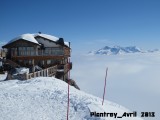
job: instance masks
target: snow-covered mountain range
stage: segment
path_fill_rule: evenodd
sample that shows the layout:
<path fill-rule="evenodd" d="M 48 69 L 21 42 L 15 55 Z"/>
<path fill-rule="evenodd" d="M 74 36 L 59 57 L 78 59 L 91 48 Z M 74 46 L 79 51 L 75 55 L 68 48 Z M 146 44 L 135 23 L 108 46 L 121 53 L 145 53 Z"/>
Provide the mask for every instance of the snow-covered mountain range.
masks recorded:
<path fill-rule="evenodd" d="M 118 46 L 108 47 L 110 46 L 106 46 L 98 50 L 94 51 L 90 51 L 89 54 L 92 55 L 97 55 L 95 54 L 104 55 L 115 55 L 120 54 L 135 53 L 143 53 L 152 52 L 156 52 L 160 50 L 157 49 L 153 50 L 149 50 L 145 51 L 135 46 L 124 47 Z"/>
<path fill-rule="evenodd" d="M 1 115 L 0 120 L 66 120 L 67 108 L 67 83 L 64 82 L 53 77 L 40 77 L 34 79 L 23 81 L 15 80 L 5 81 L 1 81 L 0 84 L 0 117 Z M 91 112 L 112 113 L 117 113 L 117 116 L 122 116 L 126 111 L 127 113 L 132 112 L 127 109 L 119 105 L 112 102 L 106 101 L 105 101 L 103 107 L 102 104 L 102 99 L 78 90 L 73 87 L 70 87 L 70 99 L 69 116 L 69 120 L 111 120 L 116 119 L 116 118 L 108 116 L 109 117 L 98 117 L 92 116 L 91 118 Z M 142 120 L 141 118 L 137 117 L 130 117 L 129 120 Z M 122 117 L 121 120 L 128 120 L 128 117 Z M 1 74 L 0 77 L 2 77 Z"/>

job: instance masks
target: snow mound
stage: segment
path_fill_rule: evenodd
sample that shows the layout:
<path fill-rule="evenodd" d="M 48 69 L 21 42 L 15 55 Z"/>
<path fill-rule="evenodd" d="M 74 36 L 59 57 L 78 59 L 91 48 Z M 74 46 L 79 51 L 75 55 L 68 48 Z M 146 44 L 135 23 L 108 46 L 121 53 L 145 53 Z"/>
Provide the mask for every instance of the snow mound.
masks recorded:
<path fill-rule="evenodd" d="M 14 74 L 22 74 L 26 73 L 29 74 L 29 68 L 22 67 L 20 68 L 14 68 L 16 69 L 16 73 Z"/>
<path fill-rule="evenodd" d="M 1 115 L 0 120 L 66 120 L 67 104 L 67 84 L 64 82 L 53 77 L 40 77 L 33 79 L 24 81 L 14 80 L 0 82 L 0 117 Z M 93 111 L 102 112 L 112 112 L 117 113 L 121 115 L 125 112 L 129 112 L 129 110 L 117 104 L 107 101 L 105 101 L 103 106 L 101 105 L 102 99 L 99 98 L 78 90 L 73 87 L 70 87 L 70 101 L 69 116 L 69 120 L 112 120 L 116 118 L 102 117 L 104 118 L 96 117 L 92 117 L 90 116 L 90 112 L 95 112 Z M 123 117 L 125 118 L 121 118 L 121 120 L 142 120 L 141 118 L 135 117 L 128 118 Z"/>

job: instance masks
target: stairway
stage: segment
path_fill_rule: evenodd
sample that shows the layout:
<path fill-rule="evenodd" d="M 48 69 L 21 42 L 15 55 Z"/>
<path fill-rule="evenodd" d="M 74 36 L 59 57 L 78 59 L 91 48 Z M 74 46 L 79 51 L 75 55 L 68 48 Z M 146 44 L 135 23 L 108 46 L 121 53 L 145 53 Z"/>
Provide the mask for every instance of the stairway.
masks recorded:
<path fill-rule="evenodd" d="M 20 65 L 16 63 L 11 60 L 7 59 L 6 59 L 2 61 L 5 63 L 3 64 L 8 64 L 14 68 L 19 67 L 20 67 Z"/>

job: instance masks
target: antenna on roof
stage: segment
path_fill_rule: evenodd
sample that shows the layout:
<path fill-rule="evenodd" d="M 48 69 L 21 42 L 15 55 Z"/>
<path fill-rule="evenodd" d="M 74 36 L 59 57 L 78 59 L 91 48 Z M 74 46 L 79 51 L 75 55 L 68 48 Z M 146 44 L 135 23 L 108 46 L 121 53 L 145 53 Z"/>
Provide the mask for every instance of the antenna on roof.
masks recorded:
<path fill-rule="evenodd" d="M 41 34 L 40 30 L 38 33 Z"/>

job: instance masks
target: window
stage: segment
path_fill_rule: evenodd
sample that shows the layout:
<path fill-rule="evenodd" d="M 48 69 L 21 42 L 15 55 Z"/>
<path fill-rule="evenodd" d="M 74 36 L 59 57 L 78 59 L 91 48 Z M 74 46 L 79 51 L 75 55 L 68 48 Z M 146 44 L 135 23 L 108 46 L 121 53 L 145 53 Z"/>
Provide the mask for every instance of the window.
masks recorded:
<path fill-rule="evenodd" d="M 47 60 L 47 65 L 51 64 L 51 60 Z"/>
<path fill-rule="evenodd" d="M 32 60 L 30 60 L 28 61 L 29 65 L 32 65 Z"/>
<path fill-rule="evenodd" d="M 33 47 L 19 47 L 18 53 L 19 51 L 19 56 L 24 56 L 22 55 L 26 56 L 35 55 L 35 52 Z"/>
<path fill-rule="evenodd" d="M 45 61 L 43 59 L 42 64 L 43 65 L 45 65 Z"/>
<path fill-rule="evenodd" d="M 45 52 L 43 52 L 47 55 L 50 55 L 51 53 L 51 48 L 45 48 Z"/>
<path fill-rule="evenodd" d="M 11 55 L 13 56 L 17 56 L 17 48 L 11 48 Z"/>
<path fill-rule="evenodd" d="M 33 47 L 30 47 L 30 55 L 35 55 L 35 52 Z"/>
<path fill-rule="evenodd" d="M 63 48 L 62 47 L 50 48 L 52 47 L 49 47 L 45 48 L 44 54 L 47 55 L 63 55 L 64 53 Z"/>
<path fill-rule="evenodd" d="M 30 55 L 30 51 L 29 47 L 26 47 L 26 55 Z"/>
<path fill-rule="evenodd" d="M 53 48 L 54 54 L 55 55 L 63 55 L 63 48 Z"/>

